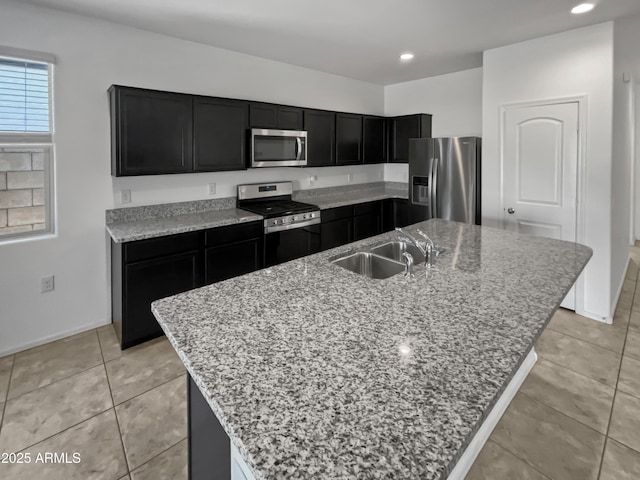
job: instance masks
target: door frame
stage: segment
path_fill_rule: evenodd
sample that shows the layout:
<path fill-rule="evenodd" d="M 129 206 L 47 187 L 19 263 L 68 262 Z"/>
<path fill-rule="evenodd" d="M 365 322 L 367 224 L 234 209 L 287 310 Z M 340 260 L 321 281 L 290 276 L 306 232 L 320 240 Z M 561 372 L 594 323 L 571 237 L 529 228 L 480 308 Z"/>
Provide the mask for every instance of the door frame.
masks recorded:
<path fill-rule="evenodd" d="M 586 235 L 585 229 L 586 225 L 586 211 L 585 207 L 586 191 L 586 172 L 587 120 L 588 94 L 579 95 L 506 103 L 499 106 L 499 159 L 500 181 L 500 207 L 501 215 L 500 224 L 503 229 L 505 228 L 505 219 L 504 215 L 505 207 L 504 194 L 505 136 L 507 112 L 513 109 L 569 103 L 577 103 L 578 109 L 578 127 L 576 205 L 576 242 L 584 244 Z M 579 314 L 584 313 L 584 273 L 578 277 L 575 286 L 575 311 Z"/>

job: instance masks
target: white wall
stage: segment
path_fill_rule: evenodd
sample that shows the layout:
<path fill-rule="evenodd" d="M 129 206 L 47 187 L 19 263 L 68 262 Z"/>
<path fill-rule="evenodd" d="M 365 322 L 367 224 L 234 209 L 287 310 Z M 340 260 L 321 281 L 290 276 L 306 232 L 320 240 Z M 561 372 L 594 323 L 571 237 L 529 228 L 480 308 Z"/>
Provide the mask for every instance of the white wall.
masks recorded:
<path fill-rule="evenodd" d="M 473 136 L 482 136 L 482 67 L 468 70 L 385 86 L 384 91 L 384 107 L 385 115 L 392 116 L 419 113 L 427 113 L 432 114 L 432 137 Z M 404 164 L 388 164 L 384 166 L 385 181 L 407 182 L 408 174 L 408 166 Z"/>
<path fill-rule="evenodd" d="M 640 54 L 637 47 L 640 42 L 640 16 L 614 22 L 614 102 L 612 160 L 612 188 L 611 261 L 612 299 L 615 303 L 621 290 L 629 259 L 628 246 L 632 241 L 631 228 L 633 209 L 632 211 L 635 183 L 635 153 L 634 148 L 636 131 L 635 118 L 635 71 L 640 69 Z"/>
<path fill-rule="evenodd" d="M 432 131 L 434 137 L 471 136 L 481 136 L 482 130 L 482 67 L 423 79 L 385 86 L 384 91 L 384 105 L 385 115 L 391 116 L 418 113 L 429 113 L 433 115 Z"/>
<path fill-rule="evenodd" d="M 124 185 L 132 190 L 132 198 L 138 203 L 202 198 L 206 183 L 219 182 L 218 196 L 228 195 L 230 185 L 254 176 L 250 174 L 199 174 L 129 179 L 113 179 L 110 175 L 109 116 L 107 90 L 111 83 L 173 91 L 261 100 L 330 109 L 376 114 L 383 114 L 383 87 L 185 41 L 96 20 L 32 6 L 3 1 L 0 19 L 0 46 L 48 52 L 58 57 L 54 76 L 58 229 L 57 238 L 0 246 L 0 355 L 48 340 L 109 322 L 107 255 L 104 220 L 105 210 L 114 207 L 114 193 Z M 345 171 L 357 172 L 356 181 L 380 176 L 383 166 L 358 169 L 317 169 L 319 186 L 346 181 Z M 50 274 L 56 275 L 56 291 L 44 294 L 39 293 L 39 278 Z M 299 171 L 288 169 L 295 179 Z"/>
<path fill-rule="evenodd" d="M 483 75 L 483 191 L 483 224 L 499 226 L 502 218 L 500 199 L 499 111 L 503 104 L 553 99 L 583 95 L 587 96 L 586 124 L 582 124 L 583 134 L 586 127 L 585 163 L 585 175 L 586 197 L 581 207 L 586 213 L 578 240 L 592 248 L 595 252 L 583 275 L 583 288 L 577 292 L 577 313 L 602 320 L 608 320 L 612 314 L 611 247 L 611 182 L 613 43 L 613 22 L 608 22 L 484 52 Z"/>

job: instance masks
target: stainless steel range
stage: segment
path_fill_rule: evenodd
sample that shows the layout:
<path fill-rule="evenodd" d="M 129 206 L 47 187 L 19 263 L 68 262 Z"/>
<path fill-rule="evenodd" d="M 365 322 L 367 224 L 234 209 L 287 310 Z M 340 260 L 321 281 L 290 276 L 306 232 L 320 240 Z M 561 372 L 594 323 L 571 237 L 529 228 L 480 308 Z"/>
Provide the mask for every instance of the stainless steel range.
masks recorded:
<path fill-rule="evenodd" d="M 291 182 L 273 182 L 256 184 L 238 185 L 237 207 L 264 216 L 264 252 L 265 266 L 273 265 L 318 252 L 320 248 L 320 227 L 321 217 L 320 210 L 316 206 L 291 200 L 293 190 Z"/>

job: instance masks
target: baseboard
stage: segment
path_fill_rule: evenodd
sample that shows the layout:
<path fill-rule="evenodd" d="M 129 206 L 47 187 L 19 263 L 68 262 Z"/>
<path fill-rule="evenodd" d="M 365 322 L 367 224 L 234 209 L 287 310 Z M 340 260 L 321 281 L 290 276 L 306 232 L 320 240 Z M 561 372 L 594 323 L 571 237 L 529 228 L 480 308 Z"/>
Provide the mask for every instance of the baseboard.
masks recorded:
<path fill-rule="evenodd" d="M 0 357 L 16 353 L 51 342 L 57 340 L 109 324 L 111 320 L 100 320 L 95 322 L 77 327 L 42 338 L 24 343 L 4 350 L 0 350 Z"/>
<path fill-rule="evenodd" d="M 447 478 L 447 480 L 463 480 L 471 468 L 476 459 L 498 422 L 501 418 L 522 384 L 537 361 L 537 355 L 534 349 L 532 349 L 502 394 L 462 455 L 453 470 Z"/>

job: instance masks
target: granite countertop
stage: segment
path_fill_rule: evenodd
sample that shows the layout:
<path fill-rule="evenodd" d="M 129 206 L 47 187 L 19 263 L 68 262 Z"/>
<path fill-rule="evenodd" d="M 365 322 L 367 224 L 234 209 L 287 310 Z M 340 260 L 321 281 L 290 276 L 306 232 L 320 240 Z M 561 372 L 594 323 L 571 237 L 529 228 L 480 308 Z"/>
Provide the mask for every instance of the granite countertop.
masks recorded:
<path fill-rule="evenodd" d="M 235 208 L 177 215 L 165 217 L 149 218 L 110 223 L 105 226 L 115 243 L 121 243 L 158 237 L 200 230 L 259 220 L 263 220 L 262 216 Z"/>
<path fill-rule="evenodd" d="M 115 209 L 106 211 L 106 229 L 115 243 L 122 243 L 205 229 L 251 221 L 262 220 L 262 216 L 235 208 L 236 200 L 234 196 L 217 199 Z M 296 191 L 292 197 L 296 200 L 312 204 L 324 209 L 390 198 L 407 198 L 407 184 L 388 182 L 377 182 L 370 184 L 360 184 L 344 187 L 333 187 Z"/>
<path fill-rule="evenodd" d="M 151 309 L 221 424 L 257 479 L 369 478 L 374 479 L 445 479 L 592 254 L 588 247 L 550 239 L 521 236 L 504 231 L 432 219 L 407 229 L 421 228 L 446 249 L 428 275 L 423 266 L 416 268 L 416 276 L 409 281 L 401 274 L 382 280 L 371 280 L 330 263 L 330 259 L 350 251 L 382 243 L 398 236 L 392 232 L 154 302 Z"/>
<path fill-rule="evenodd" d="M 321 210 L 368 202 L 390 198 L 400 198 L 407 199 L 408 195 L 406 183 L 403 188 L 392 186 L 381 186 L 372 188 L 360 189 L 356 188 L 348 189 L 341 187 L 335 190 L 330 188 L 314 190 L 302 190 L 294 193 L 293 198 L 299 201 L 309 203 L 318 206 Z"/>

